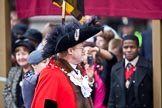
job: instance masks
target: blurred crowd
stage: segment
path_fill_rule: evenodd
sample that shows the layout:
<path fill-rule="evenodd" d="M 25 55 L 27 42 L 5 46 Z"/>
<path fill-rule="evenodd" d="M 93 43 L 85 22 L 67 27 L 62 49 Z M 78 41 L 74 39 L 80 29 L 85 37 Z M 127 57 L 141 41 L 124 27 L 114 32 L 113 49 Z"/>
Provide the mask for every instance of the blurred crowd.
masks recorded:
<path fill-rule="evenodd" d="M 11 46 L 12 50 L 11 57 L 12 66 L 8 74 L 8 78 L 3 93 L 4 100 L 6 108 L 41 108 L 65 108 L 61 104 L 67 104 L 67 108 L 71 108 L 68 100 L 64 103 L 57 98 L 62 98 L 59 93 L 64 93 L 70 97 L 63 97 L 71 101 L 73 97 L 65 91 L 61 92 L 61 89 L 64 90 L 64 87 L 67 87 L 67 90 L 71 90 L 68 86 L 62 86 L 61 84 L 69 82 L 67 81 L 63 82 L 64 77 L 61 73 L 62 83 L 59 83 L 60 79 L 56 78 L 57 74 L 51 79 L 59 81 L 55 81 L 63 87 L 61 88 L 56 84 L 54 88 L 52 83 L 50 83 L 50 78 L 46 79 L 43 77 L 50 77 L 45 74 L 51 74 L 46 71 L 52 72 L 55 65 L 66 70 L 67 74 L 71 72 L 71 68 L 76 68 L 81 71 L 77 74 L 77 78 L 72 79 L 74 74 L 67 75 L 72 84 L 72 88 L 79 90 L 79 94 L 73 99 L 77 100 L 76 104 L 77 108 L 145 108 L 152 108 L 152 77 L 151 73 L 152 51 L 152 34 L 151 21 L 148 21 L 148 26 L 144 29 L 135 28 L 134 19 L 123 17 L 118 20 L 116 25 L 108 25 L 103 17 L 95 16 L 85 16 L 84 23 L 79 25 L 82 27 L 75 27 L 76 25 L 59 25 L 49 22 L 46 23 L 41 31 L 35 28 L 29 28 L 29 22 L 18 19 L 16 12 L 12 10 L 11 15 L 11 37 L 12 41 Z M 133 63 L 132 71 L 143 71 L 140 77 L 138 74 L 129 74 L 125 79 L 125 73 L 130 70 L 125 70 L 127 61 Z M 69 51 L 71 47 L 77 48 L 82 50 L 82 56 L 78 50 L 75 56 L 72 56 L 73 51 Z M 98 28 L 102 28 L 101 32 L 91 33 L 94 31 L 87 27 Z M 80 29 L 80 37 L 77 37 L 77 33 L 70 32 L 74 30 Z M 83 38 L 83 45 L 75 41 L 78 39 Z M 75 60 L 80 58 L 80 62 L 73 63 L 72 60 Z M 63 39 L 61 36 L 67 37 L 70 39 Z M 48 96 L 47 101 L 42 99 Z M 42 80 L 49 80 L 48 82 L 42 82 Z M 124 72 L 122 76 L 119 71 Z M 39 102 L 43 106 L 39 107 Z M 60 92 L 55 91 L 59 88 Z M 74 87 L 76 86 L 80 87 L 79 89 Z M 79 100 L 82 105 L 78 104 Z M 55 35 L 59 37 L 51 37 Z M 63 52 L 67 49 L 67 53 Z M 84 82 L 84 78 L 88 80 Z M 80 81 L 76 84 L 75 84 L 76 81 Z M 45 102 L 44 107 L 42 102 Z M 66 41 L 72 42 L 70 44 Z M 53 60 L 57 63 L 55 64 L 52 60 Z M 47 69 L 51 67 L 51 70 Z M 126 94 L 124 97 L 123 93 Z M 50 94 L 45 92 L 50 92 Z"/>

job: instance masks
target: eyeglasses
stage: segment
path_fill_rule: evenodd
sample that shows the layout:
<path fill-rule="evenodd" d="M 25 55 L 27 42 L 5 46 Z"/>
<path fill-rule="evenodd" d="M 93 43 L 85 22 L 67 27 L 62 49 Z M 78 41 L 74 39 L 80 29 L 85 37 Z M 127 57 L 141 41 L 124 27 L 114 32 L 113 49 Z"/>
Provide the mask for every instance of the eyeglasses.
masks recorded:
<path fill-rule="evenodd" d="M 79 48 L 75 47 L 74 49 L 81 49 L 83 52 L 84 48 L 85 47 L 81 47 Z"/>

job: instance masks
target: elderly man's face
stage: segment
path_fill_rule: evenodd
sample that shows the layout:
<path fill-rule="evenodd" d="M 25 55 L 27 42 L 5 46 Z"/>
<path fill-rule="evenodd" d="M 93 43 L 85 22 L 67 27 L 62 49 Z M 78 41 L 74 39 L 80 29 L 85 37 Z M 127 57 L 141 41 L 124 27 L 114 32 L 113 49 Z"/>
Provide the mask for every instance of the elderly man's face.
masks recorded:
<path fill-rule="evenodd" d="M 74 47 L 73 46 L 72 56 L 75 61 L 76 64 L 80 63 L 82 60 L 84 53 L 83 43 L 81 43 L 79 44 Z"/>

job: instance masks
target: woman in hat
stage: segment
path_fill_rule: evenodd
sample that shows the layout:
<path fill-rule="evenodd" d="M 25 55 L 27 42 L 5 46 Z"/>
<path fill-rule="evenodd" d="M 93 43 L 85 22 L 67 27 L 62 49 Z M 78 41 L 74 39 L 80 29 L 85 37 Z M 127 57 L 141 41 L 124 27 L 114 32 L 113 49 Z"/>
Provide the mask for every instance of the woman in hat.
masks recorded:
<path fill-rule="evenodd" d="M 31 104 L 34 96 L 34 93 L 38 78 L 39 74 L 41 71 L 41 70 L 45 68 L 49 61 L 49 59 L 48 58 L 44 58 L 43 55 L 43 50 L 35 50 L 31 52 L 28 59 L 28 63 L 32 66 L 33 69 L 35 74 L 33 74 L 30 76 L 26 78 L 24 78 L 22 85 L 22 94 L 24 102 L 25 108 L 31 108 Z"/>
<path fill-rule="evenodd" d="M 77 23 L 69 23 L 71 24 L 57 26 L 47 39 L 47 44 L 45 45 L 44 52 L 44 56 L 47 57 L 54 55 L 56 56 L 54 61 L 51 59 L 49 63 L 45 69 L 43 69 L 39 76 L 38 82 L 35 91 L 34 97 L 31 108 L 93 108 L 93 106 L 92 101 L 90 97 L 91 93 L 92 90 L 88 84 L 89 82 L 93 82 L 91 78 L 85 78 L 80 74 L 82 73 L 78 68 L 77 70 L 77 66 L 81 61 L 81 59 L 83 55 L 83 41 L 84 41 L 97 33 L 101 31 L 101 28 L 89 27 L 81 28 L 79 24 Z"/>
<path fill-rule="evenodd" d="M 24 105 L 22 97 L 21 88 L 23 78 L 28 76 L 29 75 L 33 73 L 31 69 L 31 67 L 28 63 L 27 60 L 30 52 L 34 50 L 35 48 L 33 44 L 25 40 L 17 40 L 15 44 L 14 50 L 15 58 L 16 58 L 17 66 L 13 67 L 10 69 L 8 77 L 6 82 L 5 87 L 3 91 L 3 95 L 5 103 L 6 108 L 25 108 Z"/>

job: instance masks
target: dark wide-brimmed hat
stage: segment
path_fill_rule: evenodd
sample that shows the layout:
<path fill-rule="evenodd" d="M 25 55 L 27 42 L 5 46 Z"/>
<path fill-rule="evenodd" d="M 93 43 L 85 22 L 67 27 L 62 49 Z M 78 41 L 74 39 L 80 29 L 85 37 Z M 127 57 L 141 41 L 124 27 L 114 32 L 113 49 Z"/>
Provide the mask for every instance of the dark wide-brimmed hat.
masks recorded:
<path fill-rule="evenodd" d="M 22 23 L 20 23 L 16 24 L 14 27 L 13 25 L 12 31 L 14 34 L 18 34 L 23 35 L 26 31 L 28 28 L 28 26 L 27 25 Z"/>
<path fill-rule="evenodd" d="M 39 30 L 33 29 L 29 29 L 25 32 L 26 33 L 22 35 L 25 37 L 25 38 L 33 40 L 39 43 L 42 41 L 42 36 L 41 32 L 37 31 Z"/>
<path fill-rule="evenodd" d="M 13 53 L 17 47 L 22 46 L 23 46 L 29 49 L 29 52 L 33 52 L 31 51 L 35 50 L 35 46 L 30 42 L 27 40 L 23 39 L 19 39 L 15 41 L 15 46 L 14 44 Z"/>
<path fill-rule="evenodd" d="M 99 32 L 103 30 L 103 27 L 95 27 L 87 26 L 81 27 L 83 26 L 77 26 L 77 24 L 73 23 L 69 23 L 71 24 L 59 26 L 55 28 L 55 29 L 52 33 L 47 39 L 47 44 L 45 45 L 44 52 L 44 56 L 49 57 L 55 54 L 60 52 L 65 51 L 69 48 L 74 46 L 80 43 L 93 36 Z"/>

